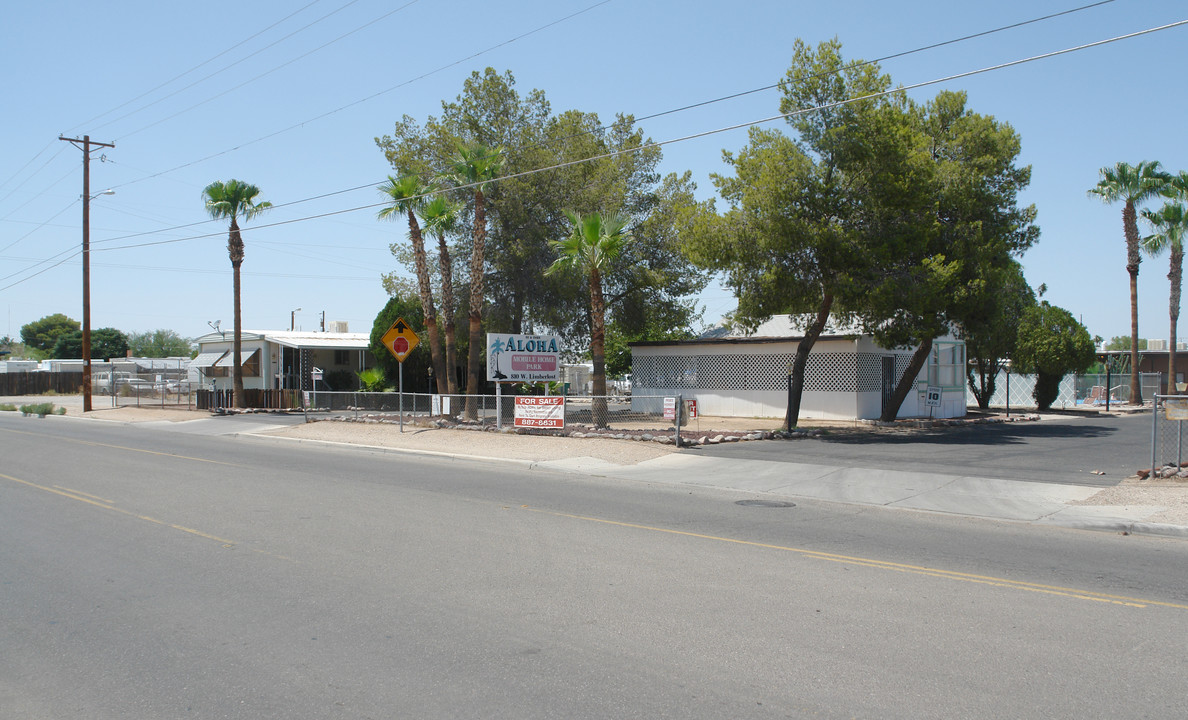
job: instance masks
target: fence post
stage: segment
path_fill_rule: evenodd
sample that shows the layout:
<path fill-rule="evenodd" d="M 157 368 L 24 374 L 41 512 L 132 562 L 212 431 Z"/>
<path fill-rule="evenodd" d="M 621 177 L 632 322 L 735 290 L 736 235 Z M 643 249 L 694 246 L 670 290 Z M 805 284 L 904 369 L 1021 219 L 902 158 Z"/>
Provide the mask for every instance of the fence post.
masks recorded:
<path fill-rule="evenodd" d="M 1156 466 L 1157 447 L 1158 437 L 1158 413 L 1159 397 L 1157 394 L 1153 396 L 1153 418 L 1152 431 L 1151 468 L 1149 478 L 1154 479 L 1157 471 Z"/>
<path fill-rule="evenodd" d="M 679 449 L 681 446 L 681 439 L 680 432 L 682 416 L 684 409 L 682 394 L 678 394 L 676 404 L 674 420 L 675 428 L 675 446 Z"/>

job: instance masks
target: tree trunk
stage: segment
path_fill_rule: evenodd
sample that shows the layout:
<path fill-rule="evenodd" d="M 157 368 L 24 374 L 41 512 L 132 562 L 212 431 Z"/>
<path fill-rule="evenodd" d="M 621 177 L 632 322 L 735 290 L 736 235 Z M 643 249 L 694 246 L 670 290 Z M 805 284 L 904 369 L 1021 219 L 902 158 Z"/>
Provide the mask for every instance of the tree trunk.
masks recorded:
<path fill-rule="evenodd" d="M 1128 200 L 1123 209 L 1124 232 L 1127 246 L 1127 269 L 1130 280 L 1131 326 L 1131 368 L 1129 405 L 1143 405 L 1139 368 L 1138 347 L 1139 336 L 1138 323 L 1138 276 L 1141 259 L 1139 252 L 1139 237 L 1137 227 L 1135 208 L 1133 202 Z"/>
<path fill-rule="evenodd" d="M 600 274 L 596 267 L 590 270 L 591 316 L 591 341 L 590 346 L 593 366 L 592 385 L 592 422 L 596 428 L 605 428 L 609 426 L 606 393 L 605 358 L 605 307 Z"/>
<path fill-rule="evenodd" d="M 437 328 L 436 315 L 423 238 L 420 228 L 413 211 L 410 207 L 407 211 L 410 239 L 413 246 L 415 267 L 426 332 L 431 358 L 431 366 L 435 375 L 439 394 L 445 392 L 446 383 L 440 336 Z"/>
<path fill-rule="evenodd" d="M 1168 394 L 1179 394 L 1179 390 L 1175 387 L 1176 379 L 1176 356 L 1177 328 L 1181 297 L 1183 252 L 1182 248 L 1174 245 L 1170 248 L 1170 269 L 1168 277 L 1170 283 L 1169 306 L 1170 328 L 1169 360 L 1168 381 Z"/>
<path fill-rule="evenodd" d="M 456 307 L 453 292 L 452 268 L 449 252 L 444 233 L 438 235 L 439 245 L 439 265 L 442 278 L 442 313 L 445 319 L 444 326 L 445 367 L 447 376 L 447 392 L 452 395 L 457 393 L 457 364 L 454 315 Z"/>
<path fill-rule="evenodd" d="M 233 269 L 233 350 L 232 357 L 233 367 L 232 371 L 233 381 L 233 403 L 236 408 L 243 408 L 247 405 L 243 381 L 242 360 L 241 285 L 241 274 L 240 270 L 244 257 L 244 246 L 236 218 L 232 216 L 229 236 L 228 249 Z"/>
<path fill-rule="evenodd" d="M 834 297 L 830 292 L 825 292 L 818 310 L 817 316 L 806 331 L 805 335 L 798 344 L 789 377 L 789 394 L 784 429 L 789 431 L 797 426 L 802 398 L 805 372 L 809 355 L 812 349 L 823 330 L 828 319 Z"/>
<path fill-rule="evenodd" d="M 466 416 L 468 420 L 477 420 L 477 397 L 481 380 L 479 373 L 481 358 L 481 351 L 484 344 L 482 336 L 481 311 L 484 297 L 484 256 L 486 232 L 484 197 L 481 191 L 475 190 L 475 211 L 473 235 L 473 247 L 470 268 L 470 272 L 469 329 L 468 377 Z"/>
<path fill-rule="evenodd" d="M 915 383 L 916 378 L 928 360 L 933 344 L 933 338 L 928 337 L 913 354 L 908 366 L 898 382 L 887 406 L 883 408 L 880 420 L 887 422 L 893 421 L 897 418 L 899 410 L 908 393 Z"/>

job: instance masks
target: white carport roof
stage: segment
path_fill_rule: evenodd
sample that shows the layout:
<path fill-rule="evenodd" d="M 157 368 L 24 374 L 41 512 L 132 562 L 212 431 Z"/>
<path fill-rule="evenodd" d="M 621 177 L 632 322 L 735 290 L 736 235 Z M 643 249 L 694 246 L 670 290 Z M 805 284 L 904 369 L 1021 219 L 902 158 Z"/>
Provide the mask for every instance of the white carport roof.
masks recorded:
<path fill-rule="evenodd" d="M 228 355 L 230 351 L 224 350 L 218 351 L 201 353 L 190 361 L 190 367 L 195 368 L 205 368 L 214 366 L 223 356 Z"/>
<path fill-rule="evenodd" d="M 370 343 L 370 335 L 365 333 L 341 333 L 290 331 L 266 331 L 261 333 L 267 340 L 288 348 L 303 349 L 333 349 L 366 350 Z"/>

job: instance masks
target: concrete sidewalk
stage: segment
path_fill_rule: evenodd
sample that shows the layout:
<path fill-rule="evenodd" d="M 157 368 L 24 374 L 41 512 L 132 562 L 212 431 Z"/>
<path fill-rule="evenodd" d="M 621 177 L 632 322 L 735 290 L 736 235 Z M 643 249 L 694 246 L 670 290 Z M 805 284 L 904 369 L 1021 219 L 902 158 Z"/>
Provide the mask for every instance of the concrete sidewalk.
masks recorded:
<path fill-rule="evenodd" d="M 1188 526 L 1146 522 L 1146 518 L 1164 509 L 1156 506 L 1072 505 L 1101 491 L 1100 487 L 914 472 L 844 468 L 781 462 L 704 457 L 677 453 L 631 465 L 617 465 L 592 458 L 572 458 L 534 463 L 537 467 L 660 484 L 711 487 L 766 494 L 781 499 L 809 498 L 819 500 L 953 514 L 1071 528 L 1188 538 Z"/>

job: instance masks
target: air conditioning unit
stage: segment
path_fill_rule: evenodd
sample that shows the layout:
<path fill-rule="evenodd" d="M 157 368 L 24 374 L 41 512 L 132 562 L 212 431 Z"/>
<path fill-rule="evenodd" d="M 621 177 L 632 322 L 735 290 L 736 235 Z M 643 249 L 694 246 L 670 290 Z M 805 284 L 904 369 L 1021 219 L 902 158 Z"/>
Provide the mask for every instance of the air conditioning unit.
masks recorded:
<path fill-rule="evenodd" d="M 1162 339 L 1149 339 L 1147 342 L 1147 350 L 1154 351 L 1167 351 L 1167 342 Z"/>
<path fill-rule="evenodd" d="M 347 321 L 329 321 L 327 324 L 327 328 L 328 332 L 337 333 L 348 333 L 349 331 Z"/>
<path fill-rule="evenodd" d="M 1188 351 L 1188 342 L 1176 342 L 1176 348 L 1177 352 L 1184 351 Z"/>

